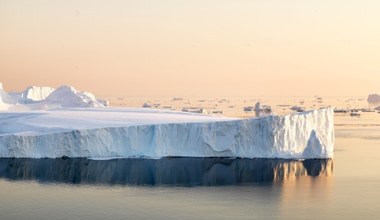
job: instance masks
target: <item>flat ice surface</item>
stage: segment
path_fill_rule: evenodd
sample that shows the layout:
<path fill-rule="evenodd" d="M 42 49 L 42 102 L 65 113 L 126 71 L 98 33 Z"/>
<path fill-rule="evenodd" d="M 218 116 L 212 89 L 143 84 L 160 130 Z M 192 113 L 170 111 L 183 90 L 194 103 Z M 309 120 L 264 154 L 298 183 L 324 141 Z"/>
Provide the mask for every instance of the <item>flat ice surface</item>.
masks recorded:
<path fill-rule="evenodd" d="M 0 111 L 0 157 L 51 158 L 66 156 L 73 157 L 107 158 L 118 157 L 141 157 L 158 158 L 172 156 L 195 157 L 233 157 L 256 158 L 331 158 L 333 154 L 334 138 L 333 113 L 331 108 L 317 110 L 296 114 L 281 116 L 274 115 L 257 118 L 243 119 L 208 116 L 207 115 L 139 108 L 63 108 L 52 110 L 28 111 Z"/>
<path fill-rule="evenodd" d="M 171 123 L 196 123 L 218 121 L 237 120 L 239 119 L 225 117 L 191 113 L 142 108 L 89 108 L 61 108 L 49 110 L 23 111 L 0 111 L 0 136 L 9 135 L 40 135 L 56 133 L 75 130 L 81 130 L 101 128 L 112 127 L 124 127 L 136 125 L 168 124 Z"/>

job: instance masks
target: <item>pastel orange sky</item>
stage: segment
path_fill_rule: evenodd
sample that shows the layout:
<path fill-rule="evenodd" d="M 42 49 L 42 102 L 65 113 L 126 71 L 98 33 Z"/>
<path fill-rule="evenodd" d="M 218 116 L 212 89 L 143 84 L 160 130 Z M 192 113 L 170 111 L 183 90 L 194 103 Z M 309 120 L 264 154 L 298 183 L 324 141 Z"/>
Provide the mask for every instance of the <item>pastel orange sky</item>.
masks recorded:
<path fill-rule="evenodd" d="M 152 1 L 142 0 L 135 1 L 121 0 L 117 1 L 79 0 L 56 1 L 46 0 L 0 0 L 0 80 L 7 91 L 18 91 L 29 85 L 46 85 L 55 87 L 65 84 L 103 96 L 203 96 L 233 96 L 280 95 L 316 95 L 357 96 L 380 92 L 380 1 L 374 0 L 351 1 L 347 0 L 314 1 L 302 0 L 273 0 L 259 1 L 249 0 L 221 1 L 195 0 L 191 1 L 173 0 Z"/>

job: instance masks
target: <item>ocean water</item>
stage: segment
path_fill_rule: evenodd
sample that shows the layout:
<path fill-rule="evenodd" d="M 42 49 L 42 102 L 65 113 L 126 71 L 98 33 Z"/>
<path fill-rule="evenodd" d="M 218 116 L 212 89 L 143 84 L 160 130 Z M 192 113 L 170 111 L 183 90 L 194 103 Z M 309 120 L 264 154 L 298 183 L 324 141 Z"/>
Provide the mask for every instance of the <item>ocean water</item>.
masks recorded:
<path fill-rule="evenodd" d="M 362 113 L 361 118 L 351 117 L 346 114 L 337 114 L 335 118 L 336 143 L 333 160 L 306 160 L 302 161 L 271 159 L 196 158 L 166 158 L 159 160 L 137 159 L 120 159 L 105 161 L 82 159 L 0 159 L 0 219 L 265 219 L 380 219 L 380 113 Z M 348 105 L 347 99 L 342 99 L 343 104 Z M 358 106 L 364 103 L 357 99 Z M 235 111 L 235 115 L 244 113 Z"/>

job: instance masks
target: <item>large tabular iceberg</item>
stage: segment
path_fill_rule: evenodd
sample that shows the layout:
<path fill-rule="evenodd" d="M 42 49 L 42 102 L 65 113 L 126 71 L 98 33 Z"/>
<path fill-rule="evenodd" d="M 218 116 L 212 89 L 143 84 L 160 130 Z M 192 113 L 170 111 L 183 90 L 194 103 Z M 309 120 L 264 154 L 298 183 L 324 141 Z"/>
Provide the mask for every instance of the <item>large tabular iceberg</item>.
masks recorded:
<path fill-rule="evenodd" d="M 61 108 L 63 109 L 18 112 L 10 111 L 0 111 L 0 157 L 35 158 L 53 158 L 65 156 L 72 157 L 110 158 L 119 157 L 147 157 L 151 158 L 174 157 L 231 157 L 254 158 L 293 158 L 297 159 L 312 158 L 333 158 L 334 141 L 333 110 L 329 108 L 282 116 L 272 115 L 258 118 L 242 119 L 209 116 L 205 115 L 148 109 L 128 108 Z"/>

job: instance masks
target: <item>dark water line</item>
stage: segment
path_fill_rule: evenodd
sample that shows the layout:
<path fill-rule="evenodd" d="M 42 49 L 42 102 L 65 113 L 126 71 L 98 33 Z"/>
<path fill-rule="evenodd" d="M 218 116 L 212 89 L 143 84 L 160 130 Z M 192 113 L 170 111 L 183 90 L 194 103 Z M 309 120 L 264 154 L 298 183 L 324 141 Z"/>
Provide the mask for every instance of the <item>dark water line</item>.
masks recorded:
<path fill-rule="evenodd" d="M 277 159 L 241 159 L 219 158 L 165 158 L 157 160 L 147 159 L 124 159 L 102 160 L 76 159 L 70 158 L 68 159 L 0 159 L 0 178 L 15 181 L 37 181 L 41 183 L 88 184 L 93 185 L 119 185 L 152 186 L 210 186 L 241 185 L 259 183 L 271 183 L 284 180 L 290 178 L 305 176 L 310 176 L 314 177 L 322 175 L 331 175 L 333 168 L 333 160 L 308 160 L 300 161 Z"/>

